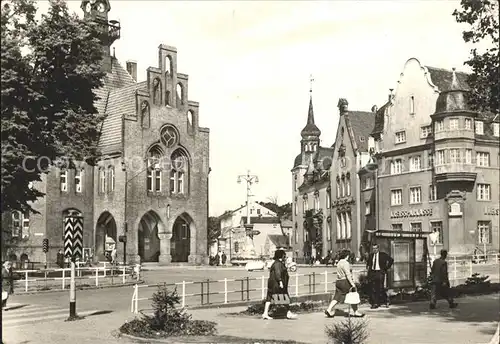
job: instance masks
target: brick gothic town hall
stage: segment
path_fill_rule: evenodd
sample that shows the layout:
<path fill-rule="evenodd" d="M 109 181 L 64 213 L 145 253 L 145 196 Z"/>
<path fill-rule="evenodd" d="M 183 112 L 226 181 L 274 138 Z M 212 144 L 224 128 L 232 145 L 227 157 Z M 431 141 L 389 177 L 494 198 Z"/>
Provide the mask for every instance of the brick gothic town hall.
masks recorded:
<path fill-rule="evenodd" d="M 12 228 L 12 237 L 7 245 L 6 255 L 16 260 L 43 262 L 42 240 L 48 238 L 50 247 L 46 260 L 53 265 L 59 249 L 63 248 L 63 225 L 67 219 L 75 216 L 83 218 L 84 248 L 91 249 L 96 260 L 104 260 L 106 251 L 116 245 L 119 261 L 123 260 L 124 246 L 118 239 L 125 234 L 127 263 L 139 262 L 157 262 L 164 264 L 179 262 L 198 264 L 205 262 L 207 254 L 208 180 L 209 168 L 209 129 L 199 127 L 198 103 L 188 100 L 188 75 L 177 72 L 177 48 L 164 45 L 158 46 L 159 66 L 147 68 L 146 81 L 137 82 L 137 63 L 128 60 L 125 70 L 111 52 L 111 44 L 120 37 L 120 23 L 107 18 L 111 8 L 108 1 L 98 1 L 93 4 L 86 0 L 81 5 L 85 19 L 95 21 L 101 25 L 104 54 L 103 67 L 106 73 L 103 87 L 96 91 L 99 99 L 96 104 L 98 112 L 107 116 L 102 126 L 99 145 L 104 156 L 95 168 L 82 163 L 75 169 L 52 169 L 35 187 L 47 195 L 32 206 L 41 214 L 25 214 L 14 212 L 3 218 L 3 224 Z"/>

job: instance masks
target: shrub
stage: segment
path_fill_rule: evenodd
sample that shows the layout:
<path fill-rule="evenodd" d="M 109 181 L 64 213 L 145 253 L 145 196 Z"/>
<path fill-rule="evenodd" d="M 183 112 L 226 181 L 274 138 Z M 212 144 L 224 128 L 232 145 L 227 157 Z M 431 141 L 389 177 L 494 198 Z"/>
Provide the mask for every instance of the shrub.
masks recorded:
<path fill-rule="evenodd" d="M 367 275 L 365 274 L 361 274 L 360 273 L 358 282 L 356 283 L 356 287 L 362 301 L 365 302 L 369 300 L 370 292 L 370 283 Z"/>
<path fill-rule="evenodd" d="M 138 318 L 126 323 L 120 327 L 120 331 L 127 334 L 143 337 L 157 337 L 174 336 L 195 335 L 199 336 L 208 335 L 213 335 L 217 333 L 215 322 L 195 320 L 191 320 L 191 315 L 186 312 L 184 308 L 178 309 L 177 307 L 181 301 L 176 289 L 169 291 L 165 286 L 161 286 L 153 295 L 153 303 L 152 301 L 153 312 L 152 316 L 141 313 L 142 317 Z"/>
<path fill-rule="evenodd" d="M 314 311 L 320 309 L 323 305 L 323 301 L 308 301 L 304 302 L 298 303 L 293 303 L 288 307 L 285 305 L 271 305 L 269 312 L 269 316 L 274 317 L 285 316 L 287 311 L 289 310 L 294 313 L 305 313 Z M 260 303 L 251 305 L 245 310 L 239 313 L 246 315 L 260 315 L 264 312 L 265 300 Z"/>
<path fill-rule="evenodd" d="M 331 343 L 336 344 L 365 344 L 368 338 L 367 323 L 365 319 L 356 320 L 356 321 L 349 318 L 348 320 L 333 324 L 331 327 L 327 326 L 325 330 L 328 337 Z"/>
<path fill-rule="evenodd" d="M 480 274 L 478 273 L 474 273 L 472 276 L 467 278 L 465 282 L 465 285 L 470 285 L 468 286 L 475 285 L 481 285 L 488 286 L 492 283 L 489 281 L 488 282 L 489 276 L 480 276 Z"/>

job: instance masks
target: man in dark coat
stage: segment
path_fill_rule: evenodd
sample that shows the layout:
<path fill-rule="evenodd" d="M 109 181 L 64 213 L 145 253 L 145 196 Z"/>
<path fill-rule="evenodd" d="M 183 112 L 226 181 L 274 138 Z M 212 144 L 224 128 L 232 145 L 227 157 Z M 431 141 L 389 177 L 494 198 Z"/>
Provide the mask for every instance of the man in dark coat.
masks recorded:
<path fill-rule="evenodd" d="M 223 252 L 221 257 L 222 265 L 225 265 L 227 260 L 227 255 L 226 257 L 225 252 Z"/>
<path fill-rule="evenodd" d="M 446 259 L 447 257 L 447 252 L 444 248 L 440 252 L 440 258 L 434 260 L 431 270 L 431 293 L 430 308 L 435 309 L 438 296 L 445 298 L 448 302 L 450 308 L 454 308 L 458 305 L 454 301 L 451 292 L 449 279 L 448 274 L 448 267 Z"/>
<path fill-rule="evenodd" d="M 64 256 L 62 248 L 61 250 L 60 248 L 57 254 L 56 261 L 59 268 L 64 268 Z"/>
<path fill-rule="evenodd" d="M 374 309 L 378 308 L 382 303 L 385 307 L 389 306 L 387 293 L 386 293 L 384 284 L 386 279 L 387 272 L 392 266 L 394 262 L 393 258 L 384 252 L 380 252 L 377 244 L 372 245 L 372 252 L 369 256 L 367 262 L 368 277 L 371 287 L 371 293 L 370 298 L 371 308 Z"/>

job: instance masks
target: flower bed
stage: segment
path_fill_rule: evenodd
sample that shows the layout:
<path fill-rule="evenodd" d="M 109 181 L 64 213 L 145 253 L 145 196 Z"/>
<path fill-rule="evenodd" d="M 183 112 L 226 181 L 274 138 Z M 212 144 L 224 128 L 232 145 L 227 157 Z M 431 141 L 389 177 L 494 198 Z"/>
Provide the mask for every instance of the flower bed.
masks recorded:
<path fill-rule="evenodd" d="M 176 308 L 180 302 L 180 298 L 175 290 L 171 292 L 165 287 L 159 287 L 159 290 L 153 294 L 153 315 L 149 315 L 141 313 L 141 317 L 136 318 L 131 321 L 127 322 L 120 327 L 120 332 L 132 336 L 146 338 L 165 338 L 179 336 L 206 336 L 215 335 L 217 331 L 215 322 L 199 320 L 192 320 L 190 315 L 183 309 Z"/>

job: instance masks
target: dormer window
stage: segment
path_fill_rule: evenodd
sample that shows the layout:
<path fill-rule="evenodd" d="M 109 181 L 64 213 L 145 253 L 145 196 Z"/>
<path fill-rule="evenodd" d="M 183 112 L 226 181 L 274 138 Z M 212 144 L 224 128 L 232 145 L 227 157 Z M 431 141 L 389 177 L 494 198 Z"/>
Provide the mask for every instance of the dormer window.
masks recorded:
<path fill-rule="evenodd" d="M 451 118 L 449 123 L 449 129 L 453 131 L 454 130 L 458 130 L 459 128 L 459 122 L 458 118 Z"/>
<path fill-rule="evenodd" d="M 500 124 L 498 123 L 493 123 L 493 135 L 496 137 L 500 137 Z"/>
<path fill-rule="evenodd" d="M 443 120 L 439 120 L 435 122 L 435 132 L 439 132 L 444 131 L 444 122 Z"/>
<path fill-rule="evenodd" d="M 484 135 L 484 129 L 483 122 L 481 121 L 475 121 L 475 133 L 479 135 Z"/>
<path fill-rule="evenodd" d="M 472 129 L 472 119 L 468 118 L 466 118 L 465 121 L 465 129 L 470 130 Z"/>

